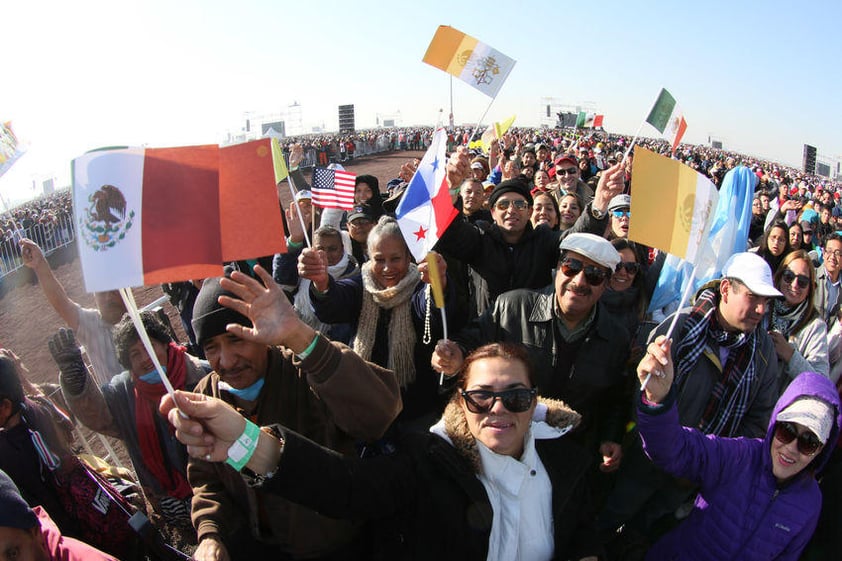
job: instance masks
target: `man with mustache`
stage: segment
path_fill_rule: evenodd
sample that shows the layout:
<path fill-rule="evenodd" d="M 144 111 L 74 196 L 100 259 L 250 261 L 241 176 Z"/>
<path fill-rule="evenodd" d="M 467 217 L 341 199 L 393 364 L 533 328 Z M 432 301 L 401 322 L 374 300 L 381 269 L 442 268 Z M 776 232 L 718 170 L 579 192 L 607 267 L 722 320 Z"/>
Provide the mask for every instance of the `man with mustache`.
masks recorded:
<path fill-rule="evenodd" d="M 441 340 L 431 361 L 436 370 L 450 376 L 458 372 L 467 353 L 480 345 L 497 341 L 512 341 L 524 344 L 529 350 L 537 375 L 537 384 L 544 396 L 561 399 L 582 415 L 582 423 L 576 434 L 586 448 L 599 456 L 600 469 L 607 472 L 616 470 L 622 457 L 621 442 L 629 410 L 629 379 L 624 368 L 629 352 L 630 336 L 625 328 L 607 312 L 599 301 L 617 264 L 621 261 L 620 255 L 608 241 L 594 234 L 572 233 L 560 243 L 560 256 L 554 284 L 541 290 L 517 289 L 500 295 L 493 306 L 450 341 Z"/>
<path fill-rule="evenodd" d="M 671 356 L 675 366 L 675 386 L 679 419 L 682 426 L 697 428 L 706 434 L 728 437 L 762 438 L 766 433 L 768 420 L 779 395 L 777 382 L 778 360 L 771 337 L 764 329 L 758 327 L 773 299 L 782 295 L 774 286 L 771 269 L 762 258 L 752 252 L 732 255 L 723 268 L 722 278 L 707 284 L 697 294 L 693 306 L 679 311 L 678 321 L 672 334 Z M 625 523 L 625 531 L 642 534 L 646 540 L 654 537 L 655 528 L 663 529 L 661 517 L 668 516 L 675 522 L 674 514 L 679 506 L 693 496 L 695 489 L 678 481 L 656 468 L 644 453 L 636 431 L 631 445 L 627 447 L 616 485 L 601 515 L 600 526 L 612 534 Z M 672 315 L 652 331 L 650 339 L 666 334 L 672 321 Z"/>

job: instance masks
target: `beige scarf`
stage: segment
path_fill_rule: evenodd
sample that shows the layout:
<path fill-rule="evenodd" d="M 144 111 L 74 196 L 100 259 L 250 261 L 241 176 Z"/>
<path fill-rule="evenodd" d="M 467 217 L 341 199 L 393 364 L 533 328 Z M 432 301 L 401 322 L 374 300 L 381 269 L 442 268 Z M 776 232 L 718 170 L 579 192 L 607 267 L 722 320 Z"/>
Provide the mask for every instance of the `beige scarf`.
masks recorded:
<path fill-rule="evenodd" d="M 354 351 L 365 360 L 369 360 L 375 343 L 375 336 L 378 320 L 382 309 L 392 310 L 388 330 L 388 347 L 389 351 L 387 368 L 394 371 L 400 386 L 405 387 L 415 380 L 414 349 L 417 338 L 412 319 L 412 313 L 410 300 L 421 277 L 416 265 L 410 264 L 406 275 L 396 286 L 389 288 L 381 288 L 375 281 L 372 274 L 372 261 L 367 261 L 361 268 L 364 289 L 363 293 L 361 311 L 352 346 Z"/>

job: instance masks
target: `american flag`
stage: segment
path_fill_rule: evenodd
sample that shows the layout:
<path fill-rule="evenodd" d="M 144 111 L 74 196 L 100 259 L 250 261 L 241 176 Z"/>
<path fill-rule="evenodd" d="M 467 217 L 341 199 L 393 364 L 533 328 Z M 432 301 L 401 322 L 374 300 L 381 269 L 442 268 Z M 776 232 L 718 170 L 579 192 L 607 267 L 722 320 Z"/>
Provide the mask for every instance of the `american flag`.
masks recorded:
<path fill-rule="evenodd" d="M 314 168 L 312 183 L 313 204 L 323 208 L 339 208 L 349 210 L 354 207 L 355 181 L 355 174 L 344 171 L 321 168 Z"/>

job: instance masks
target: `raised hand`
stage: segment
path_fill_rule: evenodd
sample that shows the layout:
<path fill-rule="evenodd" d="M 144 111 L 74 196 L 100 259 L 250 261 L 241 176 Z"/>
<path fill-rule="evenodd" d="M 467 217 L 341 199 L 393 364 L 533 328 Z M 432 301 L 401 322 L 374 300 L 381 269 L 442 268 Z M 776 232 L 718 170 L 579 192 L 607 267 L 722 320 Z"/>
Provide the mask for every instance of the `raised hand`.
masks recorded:
<path fill-rule="evenodd" d="M 35 270 L 43 266 L 47 265 L 46 259 L 41 248 L 33 241 L 24 237 L 19 243 L 23 264 L 31 269 Z"/>
<path fill-rule="evenodd" d="M 458 196 L 458 190 L 464 179 L 470 174 L 470 163 L 467 148 L 463 146 L 459 146 L 451 155 L 446 167 L 446 175 L 451 193 L 455 191 Z"/>
<path fill-rule="evenodd" d="M 301 162 L 304 158 L 304 152 L 303 148 L 300 143 L 296 143 L 291 146 L 289 154 L 289 165 L 290 169 L 294 169 L 299 167 Z"/>
<path fill-rule="evenodd" d="M 605 213 L 609 204 L 613 197 L 622 193 L 625 189 L 624 176 L 624 172 L 620 164 L 616 164 L 603 172 L 600 176 L 593 202 L 593 208 Z"/>
<path fill-rule="evenodd" d="M 329 283 L 329 278 L 327 258 L 323 251 L 310 248 L 305 248 L 299 257 L 298 264 L 298 273 L 300 278 L 309 279 L 319 292 L 324 292 L 328 289 Z"/>
<path fill-rule="evenodd" d="M 80 348 L 72 329 L 64 328 L 60 328 L 58 332 L 49 340 L 48 345 L 51 355 L 61 371 L 65 371 L 70 367 L 74 367 L 80 365 L 84 366 Z"/>
<path fill-rule="evenodd" d="M 670 349 L 672 342 L 661 335 L 647 346 L 647 351 L 637 368 L 637 374 L 641 384 L 646 383 L 645 389 L 646 399 L 654 403 L 661 403 L 668 393 L 673 381 L 674 372 Z"/>
<path fill-rule="evenodd" d="M 287 298 L 268 272 L 258 265 L 254 269 L 262 282 L 238 271 L 233 272 L 230 278 L 222 278 L 219 285 L 225 290 L 234 294 L 237 298 L 225 295 L 219 296 L 219 303 L 249 318 L 253 324 L 250 328 L 237 324 L 228 324 L 227 331 L 243 339 L 268 345 L 284 345 L 299 353 L 307 348 L 315 335 L 314 331 L 301 321 Z"/>

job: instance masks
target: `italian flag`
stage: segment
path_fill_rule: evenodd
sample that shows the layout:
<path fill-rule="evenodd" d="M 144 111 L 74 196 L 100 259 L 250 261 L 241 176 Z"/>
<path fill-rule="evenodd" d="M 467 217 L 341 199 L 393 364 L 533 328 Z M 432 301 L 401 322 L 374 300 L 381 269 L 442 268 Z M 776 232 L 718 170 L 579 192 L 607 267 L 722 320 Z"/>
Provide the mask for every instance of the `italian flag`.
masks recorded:
<path fill-rule="evenodd" d="M 686 130 L 687 124 L 682 112 L 674 98 L 666 89 L 662 89 L 657 99 L 646 120 L 651 125 L 661 133 L 662 137 L 671 142 L 671 150 L 674 153 Z"/>
<path fill-rule="evenodd" d="M 441 25 L 437 30 L 424 56 L 423 61 L 456 77 L 489 96 L 494 98 L 517 62 L 493 48 L 454 28 Z"/>
<path fill-rule="evenodd" d="M 661 250 L 695 264 L 708 238 L 713 212 L 716 208 L 719 195 L 715 185 L 703 175 L 676 160 L 662 156 L 638 146 L 635 150 L 632 178 L 634 189 L 630 210 L 629 239 Z"/>
<path fill-rule="evenodd" d="M 276 139 L 262 140 L 223 148 L 213 145 L 171 148 L 131 148 L 91 151 L 72 162 L 74 217 L 78 233 L 78 244 L 85 285 L 89 292 L 220 276 L 223 262 L 263 256 L 286 250 L 276 184 L 286 171 Z"/>

